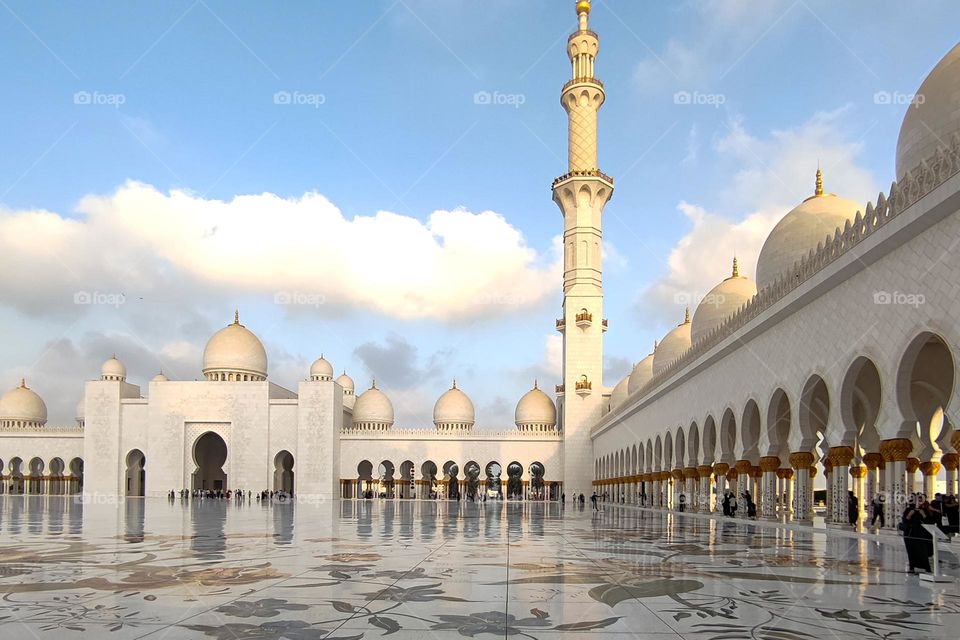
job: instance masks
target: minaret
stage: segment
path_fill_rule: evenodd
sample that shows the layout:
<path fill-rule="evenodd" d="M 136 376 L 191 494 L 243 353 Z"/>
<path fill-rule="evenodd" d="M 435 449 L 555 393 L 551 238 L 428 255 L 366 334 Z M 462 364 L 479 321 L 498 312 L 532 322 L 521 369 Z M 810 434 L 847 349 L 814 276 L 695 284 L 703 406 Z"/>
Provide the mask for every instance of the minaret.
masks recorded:
<path fill-rule="evenodd" d="M 605 99 L 603 84 L 594 77 L 595 60 L 599 47 L 599 36 L 588 29 L 591 4 L 588 0 L 580 0 L 576 6 L 580 29 L 569 37 L 567 49 L 572 65 L 572 79 L 564 85 L 560 101 L 569 116 L 569 171 L 553 182 L 553 197 L 564 217 L 564 320 L 558 325 L 563 333 L 563 390 L 558 402 L 564 441 L 564 491 L 589 493 L 592 489 L 593 461 L 590 427 L 601 417 L 603 388 L 602 373 L 603 303 L 601 259 L 602 211 L 614 192 L 613 179 L 599 171 L 597 157 L 597 128 L 598 112 Z"/>

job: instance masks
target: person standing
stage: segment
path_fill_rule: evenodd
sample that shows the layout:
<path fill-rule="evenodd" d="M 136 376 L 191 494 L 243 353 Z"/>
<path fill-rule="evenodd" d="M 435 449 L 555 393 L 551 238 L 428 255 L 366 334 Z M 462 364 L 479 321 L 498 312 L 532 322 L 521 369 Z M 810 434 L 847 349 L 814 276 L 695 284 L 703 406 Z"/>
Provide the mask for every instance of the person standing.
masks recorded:
<path fill-rule="evenodd" d="M 932 535 L 923 527 L 925 520 L 924 505 L 917 505 L 912 499 L 908 504 L 902 516 L 901 528 L 904 536 L 904 542 L 908 558 L 908 572 L 915 573 L 919 570 L 931 572 L 928 549 L 932 552 Z"/>
<path fill-rule="evenodd" d="M 885 503 L 884 505 L 885 499 L 883 493 L 877 492 L 871 501 L 871 526 L 875 525 L 877 519 L 879 518 L 880 522 L 880 528 L 882 529 L 885 525 L 885 515 L 884 511 Z"/>
<path fill-rule="evenodd" d="M 859 519 L 859 501 L 853 491 L 848 491 L 848 518 L 849 524 L 855 526 Z"/>
<path fill-rule="evenodd" d="M 684 493 L 681 492 L 679 496 L 678 504 L 679 503 L 678 509 L 680 512 L 684 512 L 685 510 L 686 497 Z"/>
<path fill-rule="evenodd" d="M 599 511 L 598 502 L 598 497 L 595 491 L 590 498 L 593 510 L 595 511 Z"/>

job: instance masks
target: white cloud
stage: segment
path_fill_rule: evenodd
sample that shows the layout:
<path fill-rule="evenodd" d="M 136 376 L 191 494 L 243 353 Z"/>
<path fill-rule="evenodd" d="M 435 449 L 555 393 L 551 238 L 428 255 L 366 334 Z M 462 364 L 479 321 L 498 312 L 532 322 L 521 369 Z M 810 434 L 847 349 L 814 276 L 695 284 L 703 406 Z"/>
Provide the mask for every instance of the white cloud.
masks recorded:
<path fill-rule="evenodd" d="M 685 36 L 669 38 L 659 52 L 653 52 L 639 61 L 634 71 L 634 82 L 642 91 L 651 92 L 668 87 L 691 89 L 708 86 L 724 77 L 750 56 L 760 42 L 769 36 L 796 9 L 794 0 L 765 0 L 761 2 L 750 0 L 709 0 L 689 3 L 681 7 L 688 29 Z"/>
<path fill-rule="evenodd" d="M 546 257 L 527 245 L 522 233 L 493 211 L 435 210 L 425 222 L 386 211 L 348 219 L 324 196 L 311 192 L 300 198 L 285 198 L 269 193 L 236 196 L 232 201 L 211 200 L 179 189 L 163 194 L 150 185 L 130 181 L 110 195 L 85 197 L 78 205 L 78 218 L 70 218 L 46 211 L 0 211 L 0 268 L 6 275 L 0 288 L 5 304 L 32 314 L 77 310 L 72 299 L 77 290 L 174 297 L 181 300 L 192 295 L 207 302 L 212 291 L 220 295 L 249 294 L 271 296 L 286 293 L 309 296 L 335 307 L 377 312 L 393 318 L 457 321 L 538 305 L 553 289 L 561 268 L 552 251 Z"/>
<path fill-rule="evenodd" d="M 678 239 L 670 253 L 666 270 L 641 294 L 637 309 L 645 320 L 672 324 L 682 320 L 685 301 L 700 298 L 730 273 L 732 257 L 737 254 L 743 276 L 754 277 L 755 267 L 762 245 L 770 231 L 783 215 L 813 191 L 814 177 L 818 159 L 824 171 L 826 189 L 865 204 L 878 190 L 869 172 L 856 162 L 860 144 L 849 139 L 844 121 L 848 111 L 841 109 L 833 112 L 819 113 L 799 127 L 771 132 L 766 138 L 753 135 L 739 122 L 732 122 L 727 134 L 715 142 L 716 167 L 729 173 L 728 187 L 720 192 L 715 206 L 724 211 L 741 211 L 742 215 L 729 215 L 710 210 L 702 205 L 681 201 L 677 207 L 689 223 L 687 232 Z"/>

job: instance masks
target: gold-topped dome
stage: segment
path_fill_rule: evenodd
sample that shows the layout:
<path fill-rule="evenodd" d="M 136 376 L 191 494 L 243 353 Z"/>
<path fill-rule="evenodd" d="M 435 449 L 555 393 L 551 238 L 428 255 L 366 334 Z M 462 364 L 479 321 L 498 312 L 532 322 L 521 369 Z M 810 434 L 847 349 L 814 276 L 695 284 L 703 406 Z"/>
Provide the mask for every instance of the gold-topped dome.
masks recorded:
<path fill-rule="evenodd" d="M 585 13 L 589 14 L 591 10 L 591 4 L 590 0 L 580 0 L 577 4 L 577 14 Z"/>

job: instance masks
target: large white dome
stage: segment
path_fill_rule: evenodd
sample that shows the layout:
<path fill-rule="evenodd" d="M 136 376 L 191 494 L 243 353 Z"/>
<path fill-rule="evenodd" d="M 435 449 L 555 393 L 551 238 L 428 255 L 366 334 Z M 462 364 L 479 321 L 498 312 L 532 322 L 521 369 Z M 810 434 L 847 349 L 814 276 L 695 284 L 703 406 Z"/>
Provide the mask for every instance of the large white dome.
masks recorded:
<path fill-rule="evenodd" d="M 245 380 L 265 380 L 267 375 L 267 357 L 264 347 L 258 338 L 241 324 L 237 313 L 233 324 L 227 326 L 212 336 L 205 347 L 203 357 L 203 373 L 208 380 L 228 381 Z"/>
<path fill-rule="evenodd" d="M 736 257 L 734 263 L 732 275 L 717 285 L 701 300 L 693 317 L 691 327 L 691 341 L 694 345 L 722 324 L 724 320 L 734 314 L 757 293 L 757 286 L 751 279 L 740 275 Z"/>
<path fill-rule="evenodd" d="M 515 424 L 520 431 L 531 430 L 542 430 L 551 429 L 556 426 L 557 414 L 553 400 L 540 389 L 535 381 L 534 387 L 521 398 L 516 407 L 515 414 Z"/>
<path fill-rule="evenodd" d="M 960 132 L 960 44 L 956 44 L 940 61 L 928 75 L 916 93 L 914 103 L 909 105 L 902 123 L 897 143 L 896 162 L 896 176 L 898 180 L 922 162 L 934 156 L 938 147 L 950 144 L 952 137 Z"/>
<path fill-rule="evenodd" d="M 470 429 L 475 423 L 475 411 L 473 403 L 468 396 L 457 387 L 454 380 L 452 387 L 439 397 L 434 408 L 434 424 L 439 429 Z"/>
<path fill-rule="evenodd" d="M 777 224 L 767 238 L 761 250 L 756 269 L 757 288 L 761 290 L 774 283 L 783 273 L 792 269 L 794 264 L 825 240 L 828 235 L 832 238 L 837 228 L 843 229 L 847 220 L 853 220 L 861 206 L 854 201 L 831 194 L 823 193 L 821 173 L 818 169 L 817 176 L 817 188 L 815 194 L 787 213 Z"/>
<path fill-rule="evenodd" d="M 333 379 L 333 368 L 330 362 L 328 362 L 322 355 L 312 363 L 310 370 L 310 379 L 313 381 L 328 381 Z"/>
<path fill-rule="evenodd" d="M 125 381 L 126 377 L 126 369 L 122 362 L 114 356 L 104 362 L 101 368 L 101 380 Z"/>
<path fill-rule="evenodd" d="M 628 396 L 636 392 L 649 382 L 653 375 L 653 370 L 654 354 L 652 352 L 636 364 L 630 374 L 628 381 Z M 654 353 L 657 347 L 655 344 Z"/>
<path fill-rule="evenodd" d="M 669 332 L 660 342 L 655 351 L 652 369 L 655 377 L 681 355 L 691 347 L 691 321 L 689 315 L 689 309 L 687 309 L 684 322 Z"/>
<path fill-rule="evenodd" d="M 0 422 L 8 426 L 41 426 L 47 422 L 47 408 L 42 398 L 32 390 L 26 387 L 25 383 L 22 379 L 20 385 L 4 394 L 0 399 Z"/>
<path fill-rule="evenodd" d="M 356 400 L 353 412 L 353 423 L 355 428 L 368 429 L 383 429 L 390 428 L 394 421 L 394 410 L 391 402 L 387 396 L 376 387 L 374 382 L 371 388 L 359 395 Z"/>

